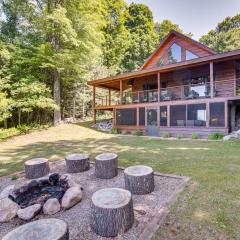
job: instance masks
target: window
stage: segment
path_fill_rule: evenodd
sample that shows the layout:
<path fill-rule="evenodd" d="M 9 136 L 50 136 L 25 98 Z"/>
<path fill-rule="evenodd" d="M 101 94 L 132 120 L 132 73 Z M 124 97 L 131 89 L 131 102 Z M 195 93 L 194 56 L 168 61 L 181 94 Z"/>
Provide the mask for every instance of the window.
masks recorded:
<path fill-rule="evenodd" d="M 224 102 L 219 102 L 221 103 L 210 103 L 210 126 L 213 127 L 224 127 L 225 125 L 225 107 Z"/>
<path fill-rule="evenodd" d="M 159 67 L 164 65 L 164 61 L 163 58 L 160 58 L 156 65 Z"/>
<path fill-rule="evenodd" d="M 116 110 L 116 119 L 117 125 L 132 125 L 132 126 L 136 125 L 136 109 L 132 108 L 130 109 L 120 109 Z"/>
<path fill-rule="evenodd" d="M 186 51 L 186 60 L 190 60 L 198 58 L 198 56 L 187 50 Z"/>
<path fill-rule="evenodd" d="M 177 105 L 175 106 L 170 106 L 170 125 L 173 126 L 182 127 L 186 126 L 186 105 Z"/>
<path fill-rule="evenodd" d="M 206 104 L 189 104 L 187 108 L 187 126 L 192 127 L 196 126 L 200 127 L 202 126 L 206 126 Z"/>
<path fill-rule="evenodd" d="M 139 108 L 139 125 L 141 126 L 145 126 L 145 108 Z"/>
<path fill-rule="evenodd" d="M 160 109 L 160 126 L 167 126 L 167 106 L 161 106 Z"/>
<path fill-rule="evenodd" d="M 178 44 L 174 43 L 168 51 L 168 63 L 171 63 L 169 64 L 179 62 L 181 61 L 181 48 Z"/>

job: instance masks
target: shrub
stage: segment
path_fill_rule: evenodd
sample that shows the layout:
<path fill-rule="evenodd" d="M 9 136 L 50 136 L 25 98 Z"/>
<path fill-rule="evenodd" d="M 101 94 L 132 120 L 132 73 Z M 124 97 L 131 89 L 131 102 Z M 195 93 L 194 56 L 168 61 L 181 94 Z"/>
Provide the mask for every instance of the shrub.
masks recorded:
<path fill-rule="evenodd" d="M 181 134 L 177 134 L 176 138 L 178 139 L 182 139 L 183 137 L 183 135 Z"/>
<path fill-rule="evenodd" d="M 141 130 L 134 130 L 133 132 L 132 130 L 132 135 L 137 136 L 142 136 L 143 134 Z"/>
<path fill-rule="evenodd" d="M 209 140 L 219 140 L 223 139 L 224 135 L 225 134 L 217 133 L 211 133 L 213 134 L 209 134 L 208 137 Z"/>
<path fill-rule="evenodd" d="M 25 134 L 29 132 L 31 129 L 31 127 L 24 124 L 22 125 L 18 125 L 17 128 L 20 132 L 21 134 Z"/>
<path fill-rule="evenodd" d="M 112 128 L 110 132 L 112 134 L 119 134 L 120 133 L 118 129 L 116 128 Z"/>
<path fill-rule="evenodd" d="M 162 136 L 164 137 L 162 138 L 169 138 L 170 136 L 171 135 L 167 132 L 164 132 Z"/>
<path fill-rule="evenodd" d="M 126 135 L 128 134 L 128 131 L 127 130 L 123 130 L 122 129 L 121 134 Z"/>
<path fill-rule="evenodd" d="M 198 139 L 199 137 L 200 136 L 196 133 L 192 133 L 192 139 Z"/>

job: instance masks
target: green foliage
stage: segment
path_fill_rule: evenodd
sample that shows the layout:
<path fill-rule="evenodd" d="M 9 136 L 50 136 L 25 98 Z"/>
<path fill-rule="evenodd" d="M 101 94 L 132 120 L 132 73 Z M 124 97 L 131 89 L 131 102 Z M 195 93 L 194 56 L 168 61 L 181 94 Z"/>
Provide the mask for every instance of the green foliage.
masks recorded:
<path fill-rule="evenodd" d="M 121 132 L 116 128 L 112 128 L 110 132 L 112 134 L 119 134 Z"/>
<path fill-rule="evenodd" d="M 209 134 L 208 137 L 209 140 L 222 140 L 224 136 L 224 134 L 218 133 L 211 133 L 213 134 Z"/>
<path fill-rule="evenodd" d="M 138 69 L 144 62 L 145 59 L 149 57 L 150 53 L 154 50 L 158 41 L 156 33 L 154 29 L 154 23 L 152 13 L 146 5 L 142 4 L 137 4 L 133 3 L 129 5 L 126 11 L 126 16 L 125 25 L 130 33 L 130 44 L 126 51 L 124 58 L 122 62 L 122 67 L 123 71 L 129 71 Z"/>
<path fill-rule="evenodd" d="M 132 130 L 132 135 L 137 136 L 142 136 L 143 134 L 144 133 L 140 130 L 134 130 L 133 132 Z"/>
<path fill-rule="evenodd" d="M 167 132 L 163 132 L 163 135 L 162 133 L 163 138 L 169 138 L 170 136 L 171 135 Z"/>
<path fill-rule="evenodd" d="M 202 36 L 199 40 L 199 41 L 218 52 L 222 52 L 229 51 L 240 48 L 240 40 L 239 42 L 240 36 L 240 14 L 237 15 L 233 17 L 228 17 L 223 21 L 219 23 L 215 29 L 209 31 L 208 34 Z"/>
<path fill-rule="evenodd" d="M 198 133 L 192 133 L 192 134 L 191 138 L 194 139 L 198 139 L 199 137 Z"/>
<path fill-rule="evenodd" d="M 183 134 L 177 134 L 176 138 L 178 139 L 182 139 L 183 138 Z"/>
<path fill-rule="evenodd" d="M 175 30 L 176 31 L 184 34 L 190 37 L 192 37 L 192 34 L 190 33 L 183 33 L 183 31 L 178 24 L 175 24 L 173 23 L 169 20 L 164 20 L 160 23 L 155 23 L 155 30 L 158 35 L 159 39 L 159 42 L 163 40 L 168 34 L 171 30 Z"/>

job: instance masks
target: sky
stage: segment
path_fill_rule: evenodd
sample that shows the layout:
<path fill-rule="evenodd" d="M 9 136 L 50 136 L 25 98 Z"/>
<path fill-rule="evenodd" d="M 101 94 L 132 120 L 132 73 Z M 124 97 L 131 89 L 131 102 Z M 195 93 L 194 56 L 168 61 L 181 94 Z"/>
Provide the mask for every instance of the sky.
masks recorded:
<path fill-rule="evenodd" d="M 193 34 L 193 38 L 197 40 L 203 35 L 207 33 L 210 30 L 216 27 L 217 24 L 229 16 L 233 16 L 239 13 L 240 15 L 240 0 L 126 0 L 128 4 L 133 2 L 138 3 L 142 3 L 146 5 L 150 8 L 153 13 L 155 21 L 160 22 L 164 19 L 168 19 L 177 24 L 187 33 L 190 32 Z"/>

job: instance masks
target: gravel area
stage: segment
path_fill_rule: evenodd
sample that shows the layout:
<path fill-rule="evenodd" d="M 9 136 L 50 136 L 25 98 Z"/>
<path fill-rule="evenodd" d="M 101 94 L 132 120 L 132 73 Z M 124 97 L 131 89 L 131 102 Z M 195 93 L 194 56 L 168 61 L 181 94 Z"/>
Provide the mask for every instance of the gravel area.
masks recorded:
<path fill-rule="evenodd" d="M 117 187 L 124 188 L 124 183 L 123 170 L 119 168 L 118 176 L 112 179 L 108 180 L 97 179 L 94 174 L 94 167 L 92 164 L 90 170 L 82 173 L 71 174 L 74 180 L 83 186 L 83 200 L 78 204 L 72 208 L 66 211 L 61 211 L 55 215 L 49 216 L 52 217 L 62 219 L 68 223 L 70 231 L 70 240 L 90 240 L 117 239 L 137 240 L 142 238 L 141 235 L 145 232 L 147 227 L 149 232 L 155 223 L 152 223 L 161 209 L 165 209 L 176 197 L 178 193 L 186 182 L 187 178 L 168 175 L 155 174 L 155 189 L 153 193 L 146 195 L 133 195 L 134 213 L 135 217 L 134 226 L 129 231 L 124 234 L 114 238 L 106 238 L 100 237 L 93 233 L 91 230 L 89 222 L 90 214 L 90 200 L 93 193 L 100 189 L 108 187 Z M 18 226 L 24 224 L 25 222 L 19 219 L 14 219 L 10 222 L 0 224 L 0 239 L 7 233 Z M 0 190 L 9 185 L 15 184 L 16 185 L 20 185 L 26 181 L 24 177 L 12 181 L 10 177 L 4 177 L 0 179 Z M 51 172 L 57 172 L 61 174 L 66 173 L 65 165 L 65 161 L 58 161 L 58 162 L 51 164 Z M 44 218 L 48 218 L 50 217 L 40 214 L 33 219 L 34 220 Z M 163 216 L 158 215 L 159 219 Z"/>

